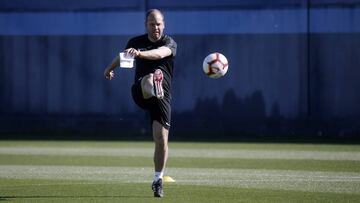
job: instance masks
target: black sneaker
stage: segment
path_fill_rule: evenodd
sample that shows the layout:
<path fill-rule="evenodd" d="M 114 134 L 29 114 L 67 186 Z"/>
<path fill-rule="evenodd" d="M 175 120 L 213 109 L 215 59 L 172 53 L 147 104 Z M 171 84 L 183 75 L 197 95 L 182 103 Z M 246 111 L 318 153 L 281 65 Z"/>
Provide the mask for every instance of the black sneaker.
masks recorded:
<path fill-rule="evenodd" d="M 157 180 L 159 181 L 154 181 L 152 184 L 152 189 L 154 193 L 154 197 L 160 197 L 160 198 L 164 196 L 163 190 L 163 186 L 162 179 Z"/>

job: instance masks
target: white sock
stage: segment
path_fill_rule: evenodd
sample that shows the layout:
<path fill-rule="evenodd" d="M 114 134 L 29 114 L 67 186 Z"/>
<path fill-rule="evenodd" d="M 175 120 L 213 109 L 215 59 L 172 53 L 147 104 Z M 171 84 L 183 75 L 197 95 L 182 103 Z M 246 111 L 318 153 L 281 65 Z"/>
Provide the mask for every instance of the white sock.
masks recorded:
<path fill-rule="evenodd" d="M 163 176 L 164 172 L 162 171 L 160 172 L 155 172 L 154 175 L 154 181 L 158 181 L 158 180 L 163 178 Z"/>

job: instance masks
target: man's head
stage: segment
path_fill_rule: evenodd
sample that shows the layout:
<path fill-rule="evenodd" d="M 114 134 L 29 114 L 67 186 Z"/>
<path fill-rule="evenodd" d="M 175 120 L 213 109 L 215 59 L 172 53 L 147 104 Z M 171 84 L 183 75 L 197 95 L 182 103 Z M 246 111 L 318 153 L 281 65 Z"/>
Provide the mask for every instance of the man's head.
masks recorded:
<path fill-rule="evenodd" d="M 165 26 L 164 17 L 160 10 L 154 9 L 150 9 L 146 14 L 146 20 L 145 25 L 146 23 L 146 29 L 148 34 L 148 38 L 152 41 L 157 41 L 162 37 Z"/>

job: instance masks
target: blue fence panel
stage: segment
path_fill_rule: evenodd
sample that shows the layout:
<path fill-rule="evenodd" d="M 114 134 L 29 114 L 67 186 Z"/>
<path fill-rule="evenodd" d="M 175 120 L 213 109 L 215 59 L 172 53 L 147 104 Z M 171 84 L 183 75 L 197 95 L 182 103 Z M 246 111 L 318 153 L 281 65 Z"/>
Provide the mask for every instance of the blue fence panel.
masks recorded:
<path fill-rule="evenodd" d="M 100 0 L 82 0 L 78 1 L 70 0 L 30 0 L 0 0 L 0 11 L 9 12 L 50 12 L 58 12 L 81 11 L 90 11 L 123 10 L 144 10 L 145 0 Z"/>
<path fill-rule="evenodd" d="M 178 54 L 176 58 L 173 99 L 174 121 L 173 130 L 177 132 L 189 130 L 244 131 L 251 131 L 263 133 L 282 132 L 288 133 L 308 129 L 315 132 L 327 130 L 342 134 L 360 131 L 359 84 L 360 22 L 358 1 L 272 1 L 208 1 L 206 5 L 201 1 L 102 1 L 78 1 L 59 7 L 65 1 L 36 1 L 33 5 L 26 1 L 10 1 L 2 0 L 0 5 L 0 118 L 2 125 L 0 129 L 16 129 L 22 125 L 29 129 L 33 126 L 58 129 L 77 126 L 94 129 L 93 121 L 111 115 L 107 123 L 116 121 L 118 129 L 129 129 L 136 126 L 142 129 L 143 113 L 133 103 L 129 90 L 134 78 L 133 70 L 116 69 L 116 79 L 110 82 L 104 79 L 103 70 L 116 54 L 121 51 L 130 37 L 144 33 L 144 12 L 147 8 L 156 7 L 164 9 L 166 17 L 166 32 L 172 35 L 178 43 Z M 214 51 L 222 52 L 229 60 L 230 68 L 226 77 L 216 80 L 207 78 L 202 71 L 202 61 L 205 56 Z M 67 120 L 68 116 L 80 116 L 79 122 L 72 120 L 56 127 L 56 123 L 63 121 L 48 119 L 54 115 Z M 33 119 L 34 114 L 43 119 Z M 88 124 L 78 125 L 80 121 Z M 215 122 L 219 125 L 208 125 Z M 19 124 L 19 118 L 24 124 Z"/>

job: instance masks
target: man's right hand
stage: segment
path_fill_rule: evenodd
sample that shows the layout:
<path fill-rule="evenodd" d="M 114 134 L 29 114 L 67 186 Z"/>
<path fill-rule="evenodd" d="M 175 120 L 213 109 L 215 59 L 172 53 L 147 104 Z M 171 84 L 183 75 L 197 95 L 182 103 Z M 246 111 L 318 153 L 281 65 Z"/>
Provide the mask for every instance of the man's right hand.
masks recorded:
<path fill-rule="evenodd" d="M 109 80 L 110 80 L 114 77 L 114 73 L 113 70 L 105 69 L 104 74 L 105 78 Z"/>

